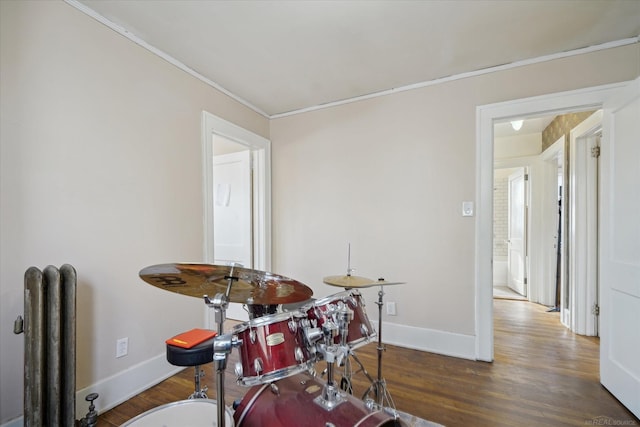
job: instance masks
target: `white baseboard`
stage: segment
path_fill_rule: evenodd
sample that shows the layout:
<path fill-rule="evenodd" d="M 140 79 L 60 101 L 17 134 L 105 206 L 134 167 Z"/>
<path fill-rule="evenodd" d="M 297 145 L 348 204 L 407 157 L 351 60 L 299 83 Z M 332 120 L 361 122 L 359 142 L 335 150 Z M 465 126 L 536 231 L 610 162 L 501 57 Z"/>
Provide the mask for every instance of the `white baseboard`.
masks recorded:
<path fill-rule="evenodd" d="M 159 355 L 133 366 L 119 373 L 80 390 L 76 391 L 76 419 L 80 419 L 87 415 L 89 404 L 84 398 L 91 393 L 99 393 L 99 398 L 93 402 L 99 414 L 105 412 L 126 401 L 132 397 L 181 371 L 184 367 L 176 367 L 167 362 L 165 353 Z M 0 427 L 22 427 L 24 423 L 24 417 L 20 417 L 1 425 Z M 176 396 L 176 400 L 183 400 L 186 396 Z"/>
<path fill-rule="evenodd" d="M 24 425 L 24 421 L 22 416 L 11 420 L 4 424 L 1 424 L 0 427 L 23 427 Z"/>
<path fill-rule="evenodd" d="M 112 376 L 76 392 L 76 418 L 80 419 L 86 415 L 88 408 L 88 404 L 85 400 L 86 395 L 94 392 L 99 394 L 99 398 L 94 403 L 99 414 L 107 411 L 145 390 L 174 375 L 185 368 L 171 365 L 167 361 L 164 353 L 142 362 Z M 181 400 L 185 396 L 176 396 L 176 400 Z"/>
<path fill-rule="evenodd" d="M 476 360 L 475 346 L 476 344 L 474 336 L 453 333 L 428 329 L 383 322 L 382 328 L 383 328 L 382 340 L 384 344 L 389 344 L 449 356 L 472 360 Z M 377 329 L 378 319 L 370 319 Z"/>

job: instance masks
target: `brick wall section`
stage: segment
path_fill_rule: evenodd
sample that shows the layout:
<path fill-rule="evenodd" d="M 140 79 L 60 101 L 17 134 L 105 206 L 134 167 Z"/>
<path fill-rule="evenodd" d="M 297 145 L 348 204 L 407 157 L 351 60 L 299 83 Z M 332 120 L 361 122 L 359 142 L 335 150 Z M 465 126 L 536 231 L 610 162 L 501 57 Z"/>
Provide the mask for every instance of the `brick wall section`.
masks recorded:
<path fill-rule="evenodd" d="M 493 227 L 494 240 L 493 241 L 493 254 L 494 258 L 503 257 L 507 257 L 507 244 L 506 244 L 508 229 L 508 176 L 516 169 L 496 169 L 494 172 L 494 204 Z"/>

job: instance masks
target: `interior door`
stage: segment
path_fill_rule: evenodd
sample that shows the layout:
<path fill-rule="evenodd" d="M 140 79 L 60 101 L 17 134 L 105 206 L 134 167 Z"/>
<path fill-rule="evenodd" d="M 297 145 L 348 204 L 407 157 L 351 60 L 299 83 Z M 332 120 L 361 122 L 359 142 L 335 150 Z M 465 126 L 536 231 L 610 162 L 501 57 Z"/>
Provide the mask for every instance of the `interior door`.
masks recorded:
<path fill-rule="evenodd" d="M 213 218 L 214 222 L 214 264 L 230 265 L 232 263 L 238 263 L 247 268 L 253 268 L 252 255 L 252 210 L 251 203 L 252 199 L 251 184 L 251 154 L 250 149 L 234 153 L 214 156 L 213 170 L 214 212 Z"/>
<path fill-rule="evenodd" d="M 640 175 L 640 77 L 618 92 L 618 96 L 604 104 L 603 136 L 601 150 L 601 207 L 600 272 L 601 330 L 600 367 L 601 383 L 636 416 L 640 417 L 640 194 L 638 187 Z"/>
<path fill-rule="evenodd" d="M 522 295 L 526 295 L 526 205 L 526 192 L 525 169 L 520 167 L 517 171 L 508 176 L 508 248 L 507 263 L 508 269 L 507 273 L 508 287 Z"/>

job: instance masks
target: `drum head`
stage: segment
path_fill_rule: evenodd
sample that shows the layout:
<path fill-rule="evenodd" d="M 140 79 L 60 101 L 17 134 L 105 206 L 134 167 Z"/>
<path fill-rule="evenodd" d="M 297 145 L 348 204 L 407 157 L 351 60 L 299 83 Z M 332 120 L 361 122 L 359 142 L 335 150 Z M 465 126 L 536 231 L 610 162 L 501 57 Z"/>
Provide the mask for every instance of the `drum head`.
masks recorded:
<path fill-rule="evenodd" d="M 152 409 L 135 417 L 121 426 L 138 427 L 206 427 L 217 426 L 217 401 L 209 399 L 194 399 L 174 402 Z M 234 427 L 234 422 L 231 411 L 225 407 L 225 426 Z"/>

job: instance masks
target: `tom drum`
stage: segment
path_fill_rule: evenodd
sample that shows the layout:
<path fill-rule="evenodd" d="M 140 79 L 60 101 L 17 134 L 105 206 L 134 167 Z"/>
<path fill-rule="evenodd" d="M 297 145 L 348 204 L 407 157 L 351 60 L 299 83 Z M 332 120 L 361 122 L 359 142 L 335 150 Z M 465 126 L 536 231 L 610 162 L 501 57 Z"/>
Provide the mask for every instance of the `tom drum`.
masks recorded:
<path fill-rule="evenodd" d="M 297 311 L 277 314 L 255 318 L 234 327 L 232 332 L 241 342 L 238 347 L 240 360 L 236 365 L 235 371 L 239 383 L 246 386 L 254 385 L 277 380 L 307 370 L 313 366 L 309 348 L 305 345 L 304 334 L 301 325 L 301 320 L 305 318 L 302 313 Z"/>
<path fill-rule="evenodd" d="M 376 332 L 366 313 L 364 301 L 359 291 L 352 289 L 317 300 L 313 303 L 302 307 L 301 310 L 306 313 L 313 326 L 321 327 L 327 320 L 332 318 L 337 309 L 339 303 L 342 302 L 353 311 L 353 318 L 349 323 L 346 341 L 350 348 L 354 349 L 368 343 L 376 336 Z M 340 344 L 341 337 L 337 336 L 334 340 L 335 344 Z"/>

